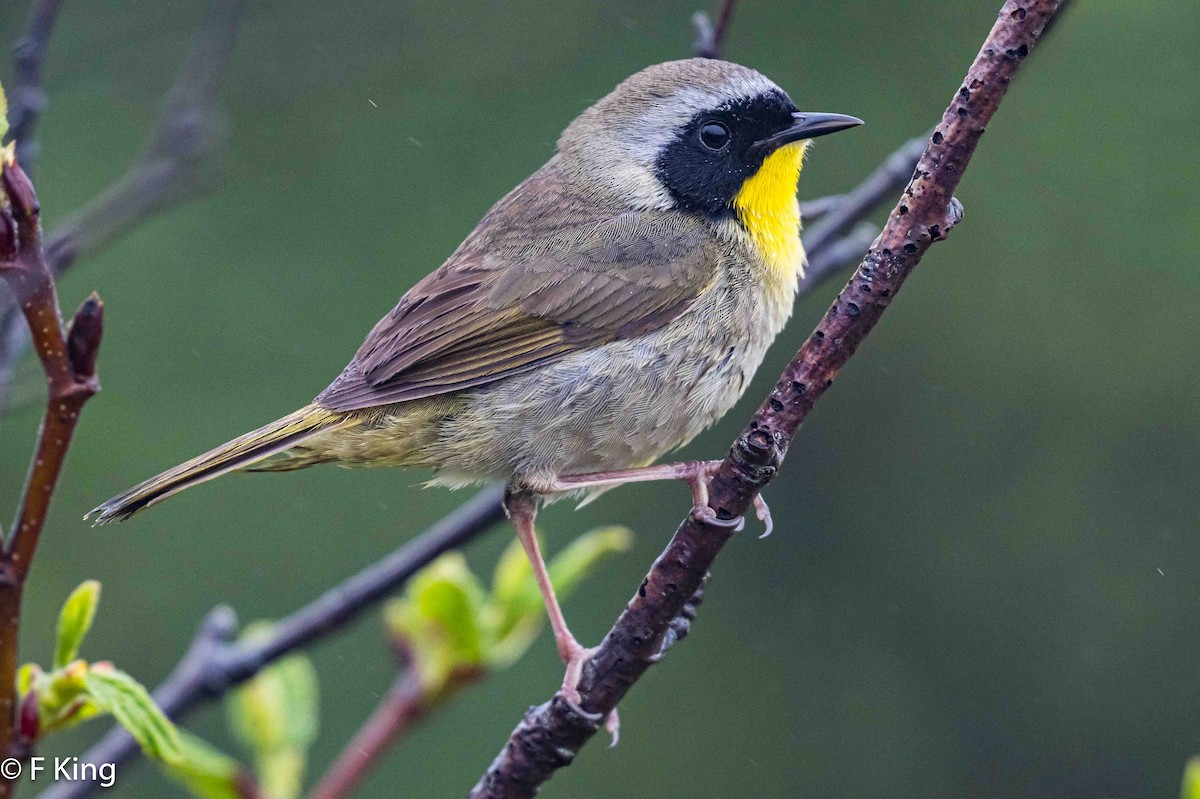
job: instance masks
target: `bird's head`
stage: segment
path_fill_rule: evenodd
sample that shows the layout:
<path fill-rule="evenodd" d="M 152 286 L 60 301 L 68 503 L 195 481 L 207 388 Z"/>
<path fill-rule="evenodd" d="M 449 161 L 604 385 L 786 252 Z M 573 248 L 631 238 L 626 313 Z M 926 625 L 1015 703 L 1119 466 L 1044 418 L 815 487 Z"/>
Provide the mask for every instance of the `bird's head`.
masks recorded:
<path fill-rule="evenodd" d="M 699 58 L 657 64 L 632 75 L 581 115 L 564 132 L 558 144 L 565 165 L 594 187 L 638 208 L 678 208 L 716 216 L 733 213 L 748 182 L 761 172 L 769 172 L 778 190 L 793 194 L 807 140 L 861 124 L 861 120 L 842 114 L 800 112 L 785 91 L 757 71 L 729 62 Z"/>

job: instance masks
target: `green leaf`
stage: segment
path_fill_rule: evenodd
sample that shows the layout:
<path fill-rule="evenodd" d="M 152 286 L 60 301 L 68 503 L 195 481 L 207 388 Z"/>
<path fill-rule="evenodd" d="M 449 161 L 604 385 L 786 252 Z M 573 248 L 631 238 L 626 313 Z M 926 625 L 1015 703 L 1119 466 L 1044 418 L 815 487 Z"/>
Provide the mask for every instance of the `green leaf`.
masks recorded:
<path fill-rule="evenodd" d="M 42 674 L 42 670 L 37 664 L 31 663 L 26 663 L 19 667 L 17 675 L 17 695 L 22 696 L 35 689 Z"/>
<path fill-rule="evenodd" d="M 97 664 L 90 667 L 84 676 L 84 682 L 93 702 L 102 709 L 110 713 L 134 738 L 149 757 L 172 763 L 178 762 L 181 757 L 181 746 L 178 732 L 174 725 L 156 705 L 144 687 L 130 676 L 106 664 Z"/>
<path fill-rule="evenodd" d="M 318 680 L 314 667 L 305 655 L 293 654 L 271 665 L 230 695 L 226 705 L 231 729 L 253 755 L 257 773 L 263 792 L 275 799 L 292 799 L 299 796 L 307 767 L 308 751 L 318 732 Z M 261 623 L 250 627 L 247 636 L 251 638 L 269 629 L 269 624 Z"/>
<path fill-rule="evenodd" d="M 403 597 L 388 604 L 385 613 L 392 635 L 404 646 L 419 677 L 427 702 L 437 702 L 454 679 L 490 667 L 506 666 L 516 661 L 535 639 L 545 617 L 541 599 L 530 565 L 518 541 L 514 541 L 502 554 L 493 572 L 491 593 L 487 595 L 460 552 L 443 555 L 411 579 Z M 608 527 L 589 532 L 567 546 L 549 565 L 551 579 L 560 597 L 567 596 L 603 557 L 629 548 L 633 536 L 626 528 Z"/>
<path fill-rule="evenodd" d="M 86 677 L 89 667 L 84 660 L 75 660 L 65 666 L 46 674 L 34 674 L 34 686 L 38 693 L 39 703 L 40 729 L 42 734 L 71 728 L 84 721 L 97 715 L 101 710 L 91 698 L 87 688 Z"/>
<path fill-rule="evenodd" d="M 1182 781 L 1181 794 L 1182 799 L 1200 799 L 1200 755 L 1190 759 L 1186 765 Z"/>
<path fill-rule="evenodd" d="M 310 661 L 304 655 L 293 655 L 283 659 L 263 670 L 231 695 L 228 704 L 231 727 L 240 740 L 252 748 L 308 747 L 315 738 L 318 726 L 318 683 L 315 671 Z"/>
<path fill-rule="evenodd" d="M 492 600 L 501 605 L 507 606 L 521 599 L 528 593 L 530 584 L 533 578 L 531 566 L 520 541 L 514 538 L 505 549 L 498 560 L 493 574 L 492 585 Z"/>
<path fill-rule="evenodd" d="M 384 611 L 387 626 L 391 635 L 404 649 L 409 660 L 409 667 L 416 672 L 424 691 L 429 694 L 439 691 L 448 681 L 452 668 L 446 647 L 440 643 L 442 637 L 435 624 L 422 616 L 415 602 L 407 596 L 387 603 Z"/>
<path fill-rule="evenodd" d="M 9 128 L 8 119 L 8 105 L 2 84 L 0 86 L 0 139 L 6 136 Z"/>
<path fill-rule="evenodd" d="M 451 552 L 440 557 L 412 578 L 402 599 L 389 603 L 385 612 L 392 635 L 403 643 L 427 695 L 434 698 L 446 687 L 457 671 L 477 668 L 485 662 L 485 651 L 491 647 L 490 627 L 487 623 L 487 604 L 484 589 L 468 567 L 461 553 Z"/>
<path fill-rule="evenodd" d="M 85 636 L 91 628 L 100 596 L 101 587 L 98 581 L 88 580 L 77 587 L 64 603 L 58 619 L 57 638 L 53 666 L 56 669 L 64 667 L 77 657 L 79 648 Z"/>
<path fill-rule="evenodd" d="M 452 658 L 460 665 L 477 665 L 483 656 L 480 623 L 480 611 L 484 604 L 484 592 L 476 577 L 469 569 L 461 553 L 453 552 L 441 557 L 419 575 L 420 579 L 415 586 L 414 597 L 421 614 L 427 619 L 439 625 Z"/>
<path fill-rule="evenodd" d="M 274 799 L 297 799 L 301 796 L 308 765 L 308 751 L 289 748 L 273 750 L 270 756 L 256 762 L 258 779 L 263 794 Z"/>
<path fill-rule="evenodd" d="M 42 734 L 69 729 L 98 715 L 102 712 L 95 702 L 85 697 L 78 697 L 74 700 L 63 706 L 54 715 L 47 715 L 45 706 L 38 709 L 43 713 L 40 728 Z"/>
<path fill-rule="evenodd" d="M 246 778 L 243 768 L 237 761 L 221 752 L 200 738 L 185 731 L 180 731 L 180 759 L 173 763 L 162 763 L 164 772 L 199 799 L 245 799 L 239 785 Z"/>
<path fill-rule="evenodd" d="M 572 542 L 548 564 L 551 580 L 557 592 L 567 595 L 606 557 L 626 551 L 632 546 L 633 534 L 629 529 L 618 526 L 608 526 L 593 530 L 579 537 Z"/>

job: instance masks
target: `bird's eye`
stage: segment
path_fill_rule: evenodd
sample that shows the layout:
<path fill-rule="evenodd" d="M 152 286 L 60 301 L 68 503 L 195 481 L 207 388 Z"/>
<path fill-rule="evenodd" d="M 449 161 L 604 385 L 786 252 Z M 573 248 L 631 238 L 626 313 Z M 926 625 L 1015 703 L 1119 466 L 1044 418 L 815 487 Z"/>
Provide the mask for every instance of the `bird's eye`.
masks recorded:
<path fill-rule="evenodd" d="M 722 149 L 729 143 L 731 136 L 729 129 L 722 123 L 714 121 L 710 121 L 703 125 L 700 130 L 699 136 L 702 143 L 706 148 L 714 151 L 718 151 Z"/>

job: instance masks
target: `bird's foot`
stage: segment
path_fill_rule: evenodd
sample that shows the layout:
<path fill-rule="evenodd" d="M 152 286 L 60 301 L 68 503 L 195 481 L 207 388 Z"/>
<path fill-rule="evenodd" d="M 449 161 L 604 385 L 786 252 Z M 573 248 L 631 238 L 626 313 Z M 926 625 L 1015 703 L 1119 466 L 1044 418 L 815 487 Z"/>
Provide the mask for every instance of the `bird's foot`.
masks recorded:
<path fill-rule="evenodd" d="M 709 506 L 709 486 L 720 465 L 720 461 L 697 461 L 675 464 L 677 478 L 686 483 L 691 490 L 693 500 L 692 515 L 703 524 L 735 530 L 744 528 L 744 520 L 740 517 L 723 519 Z"/>
<path fill-rule="evenodd" d="M 693 495 L 693 505 L 692 514 L 703 523 L 720 527 L 732 528 L 739 533 L 745 526 L 745 519 L 741 516 L 723 520 L 709 505 L 709 486 L 720 466 L 721 461 L 702 461 L 679 464 L 681 471 L 688 470 L 679 477 L 691 487 Z M 755 496 L 754 505 L 756 516 L 766 526 L 759 539 L 769 536 L 773 530 L 773 522 L 769 508 L 764 498 L 760 494 Z"/>
<path fill-rule="evenodd" d="M 544 493 L 557 493 L 589 488 L 619 485 L 635 482 L 662 480 L 680 480 L 687 484 L 691 490 L 693 499 L 692 515 L 703 524 L 739 531 L 744 528 L 744 518 L 722 518 L 709 505 L 709 484 L 723 463 L 718 460 L 705 461 L 692 461 L 599 472 L 560 476 L 540 489 Z M 767 527 L 763 536 L 770 534 L 772 526 L 770 513 L 762 497 L 756 497 L 754 503 L 756 515 Z"/>
<path fill-rule="evenodd" d="M 566 670 L 559 694 L 580 713 L 584 713 L 581 707 L 582 699 L 578 689 L 584 663 L 596 652 L 597 647 L 583 647 L 572 637 L 566 640 L 560 638 L 557 642 L 560 656 L 566 665 Z M 610 748 L 618 744 L 620 725 L 618 711 L 614 708 L 605 717 L 604 726 L 611 736 Z"/>

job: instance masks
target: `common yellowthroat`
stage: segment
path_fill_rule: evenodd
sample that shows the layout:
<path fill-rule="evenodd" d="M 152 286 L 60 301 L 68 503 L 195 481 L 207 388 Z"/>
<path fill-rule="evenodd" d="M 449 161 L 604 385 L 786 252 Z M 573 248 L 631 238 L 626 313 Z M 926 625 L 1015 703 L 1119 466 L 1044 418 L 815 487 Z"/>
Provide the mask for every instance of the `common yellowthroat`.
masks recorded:
<path fill-rule="evenodd" d="M 434 483 L 456 486 L 494 479 L 507 480 L 506 507 L 535 571 L 567 671 L 563 693 L 571 699 L 587 653 L 568 630 L 549 582 L 534 531 L 536 499 L 565 494 L 589 495 L 621 482 L 675 478 L 692 485 L 696 513 L 707 522 L 721 524 L 707 504 L 708 464 L 649 465 L 716 422 L 736 403 L 789 315 L 804 264 L 796 186 L 808 140 L 861 124 L 851 116 L 800 112 L 785 92 L 757 71 L 718 60 L 692 59 L 651 66 L 627 79 L 566 127 L 550 160 L 493 207 L 445 263 L 410 289 L 374 328 L 341 374 L 310 405 L 133 487 L 96 508 L 97 523 L 121 520 L 184 489 L 234 470 L 286 471 L 318 464 L 418 467 L 435 469 Z"/>

